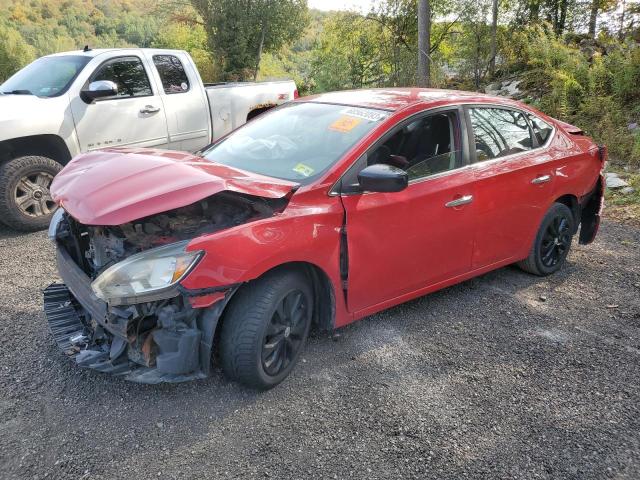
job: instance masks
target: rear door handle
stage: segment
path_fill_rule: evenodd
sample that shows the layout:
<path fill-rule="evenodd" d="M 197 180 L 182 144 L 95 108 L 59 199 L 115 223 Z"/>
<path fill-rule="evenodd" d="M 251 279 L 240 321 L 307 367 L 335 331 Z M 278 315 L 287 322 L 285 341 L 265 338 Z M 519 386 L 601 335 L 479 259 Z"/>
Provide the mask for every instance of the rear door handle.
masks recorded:
<path fill-rule="evenodd" d="M 473 200 L 473 196 L 471 195 L 466 195 L 451 201 L 445 204 L 445 207 L 450 208 L 452 208 L 460 206 L 471 203 Z"/>
<path fill-rule="evenodd" d="M 549 175 L 545 175 L 534 178 L 531 182 L 531 184 L 537 185 L 549 182 L 551 180 L 551 176 Z"/>
<path fill-rule="evenodd" d="M 156 113 L 160 111 L 160 109 L 159 107 L 155 107 L 151 105 L 147 105 L 139 111 L 141 112 L 139 113 L 145 114 L 149 114 Z"/>

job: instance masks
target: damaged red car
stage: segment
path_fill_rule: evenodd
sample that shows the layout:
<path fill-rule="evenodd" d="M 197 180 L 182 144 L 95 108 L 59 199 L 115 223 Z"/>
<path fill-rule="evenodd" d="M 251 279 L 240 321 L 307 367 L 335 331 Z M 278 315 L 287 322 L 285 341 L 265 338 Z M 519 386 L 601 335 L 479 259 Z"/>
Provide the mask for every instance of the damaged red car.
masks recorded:
<path fill-rule="evenodd" d="M 535 275 L 549 275 L 562 267 L 575 234 L 583 245 L 595 240 L 603 201 L 605 151 L 576 127 L 555 120 L 519 102 L 472 93 L 419 89 L 385 89 L 331 93 L 299 99 L 254 120 L 195 155 L 137 148 L 95 151 L 77 157 L 56 177 L 50 190 L 59 207 L 48 231 L 56 246 L 58 269 L 64 283 L 50 285 L 44 292 L 44 309 L 56 342 L 78 365 L 148 383 L 183 381 L 206 377 L 217 361 L 228 377 L 261 390 L 275 386 L 289 374 L 298 361 L 311 328 L 334 329 L 381 310 L 512 263 Z"/>

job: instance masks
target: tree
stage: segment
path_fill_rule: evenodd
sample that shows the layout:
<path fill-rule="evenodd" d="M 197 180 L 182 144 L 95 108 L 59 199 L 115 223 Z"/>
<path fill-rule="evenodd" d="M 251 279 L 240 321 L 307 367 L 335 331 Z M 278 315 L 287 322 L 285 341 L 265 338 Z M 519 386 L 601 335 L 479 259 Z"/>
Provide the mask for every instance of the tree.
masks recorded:
<path fill-rule="evenodd" d="M 13 28 L 0 25 L 0 82 L 4 81 L 19 69 L 32 61 L 35 57 L 35 52 L 32 46 L 28 45 L 19 32 Z"/>
<path fill-rule="evenodd" d="M 595 37 L 596 32 L 596 28 L 597 18 L 600 7 L 600 0 L 592 0 L 591 4 L 589 22 L 589 28 L 588 32 L 591 37 Z"/>
<path fill-rule="evenodd" d="M 430 0 L 418 0 L 418 70 L 417 75 L 418 85 L 424 87 L 430 86 L 430 75 L 431 25 Z"/>
<path fill-rule="evenodd" d="M 192 4 L 202 18 L 207 35 L 210 50 L 221 63 L 223 78 L 230 80 L 243 80 L 256 77 L 259 67 L 262 52 L 274 51 L 298 37 L 304 30 L 308 22 L 306 0 L 192 0 Z"/>
<path fill-rule="evenodd" d="M 495 70 L 497 51 L 497 35 L 498 13 L 498 0 L 492 0 L 493 3 L 492 8 L 492 14 L 491 37 L 491 48 L 489 68 L 489 73 L 492 78 L 495 74 Z"/>

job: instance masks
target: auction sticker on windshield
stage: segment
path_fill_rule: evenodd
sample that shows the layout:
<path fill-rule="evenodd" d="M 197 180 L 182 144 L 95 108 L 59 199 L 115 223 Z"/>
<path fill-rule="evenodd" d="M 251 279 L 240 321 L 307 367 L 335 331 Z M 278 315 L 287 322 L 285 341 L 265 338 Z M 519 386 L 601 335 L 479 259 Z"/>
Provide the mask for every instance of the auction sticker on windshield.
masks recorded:
<path fill-rule="evenodd" d="M 329 129 L 332 130 L 345 133 L 352 130 L 362 122 L 362 119 L 343 115 L 335 121 L 329 126 Z"/>
<path fill-rule="evenodd" d="M 379 121 L 387 118 L 388 114 L 383 112 L 360 108 L 355 107 L 351 107 L 341 111 L 340 113 L 347 116 L 359 118 L 371 121 Z"/>

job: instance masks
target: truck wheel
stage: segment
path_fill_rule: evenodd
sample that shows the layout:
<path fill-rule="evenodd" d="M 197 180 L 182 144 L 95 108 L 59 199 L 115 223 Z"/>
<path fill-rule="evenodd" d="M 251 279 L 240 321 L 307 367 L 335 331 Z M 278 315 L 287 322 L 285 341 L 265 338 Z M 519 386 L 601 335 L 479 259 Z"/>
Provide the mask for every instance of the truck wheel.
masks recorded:
<path fill-rule="evenodd" d="M 539 229 L 528 257 L 517 264 L 523 270 L 539 276 L 547 276 L 559 270 L 562 266 L 569 252 L 575 230 L 574 218 L 571 210 L 565 204 L 555 203 L 546 214 Z"/>
<path fill-rule="evenodd" d="M 24 231 L 35 231 L 47 228 L 53 213 L 57 207 L 50 194 L 49 188 L 54 177 L 63 168 L 60 164 L 49 158 L 41 156 L 25 156 L 11 160 L 0 165 L 0 218 L 4 224 L 17 230 Z"/>
<path fill-rule="evenodd" d="M 223 320 L 220 341 L 220 354 L 224 372 L 228 377 L 253 388 L 265 390 L 274 387 L 284 380 L 295 366 L 304 347 L 311 324 L 313 304 L 313 294 L 307 277 L 296 269 L 270 273 L 250 283 L 237 293 L 230 304 Z"/>

